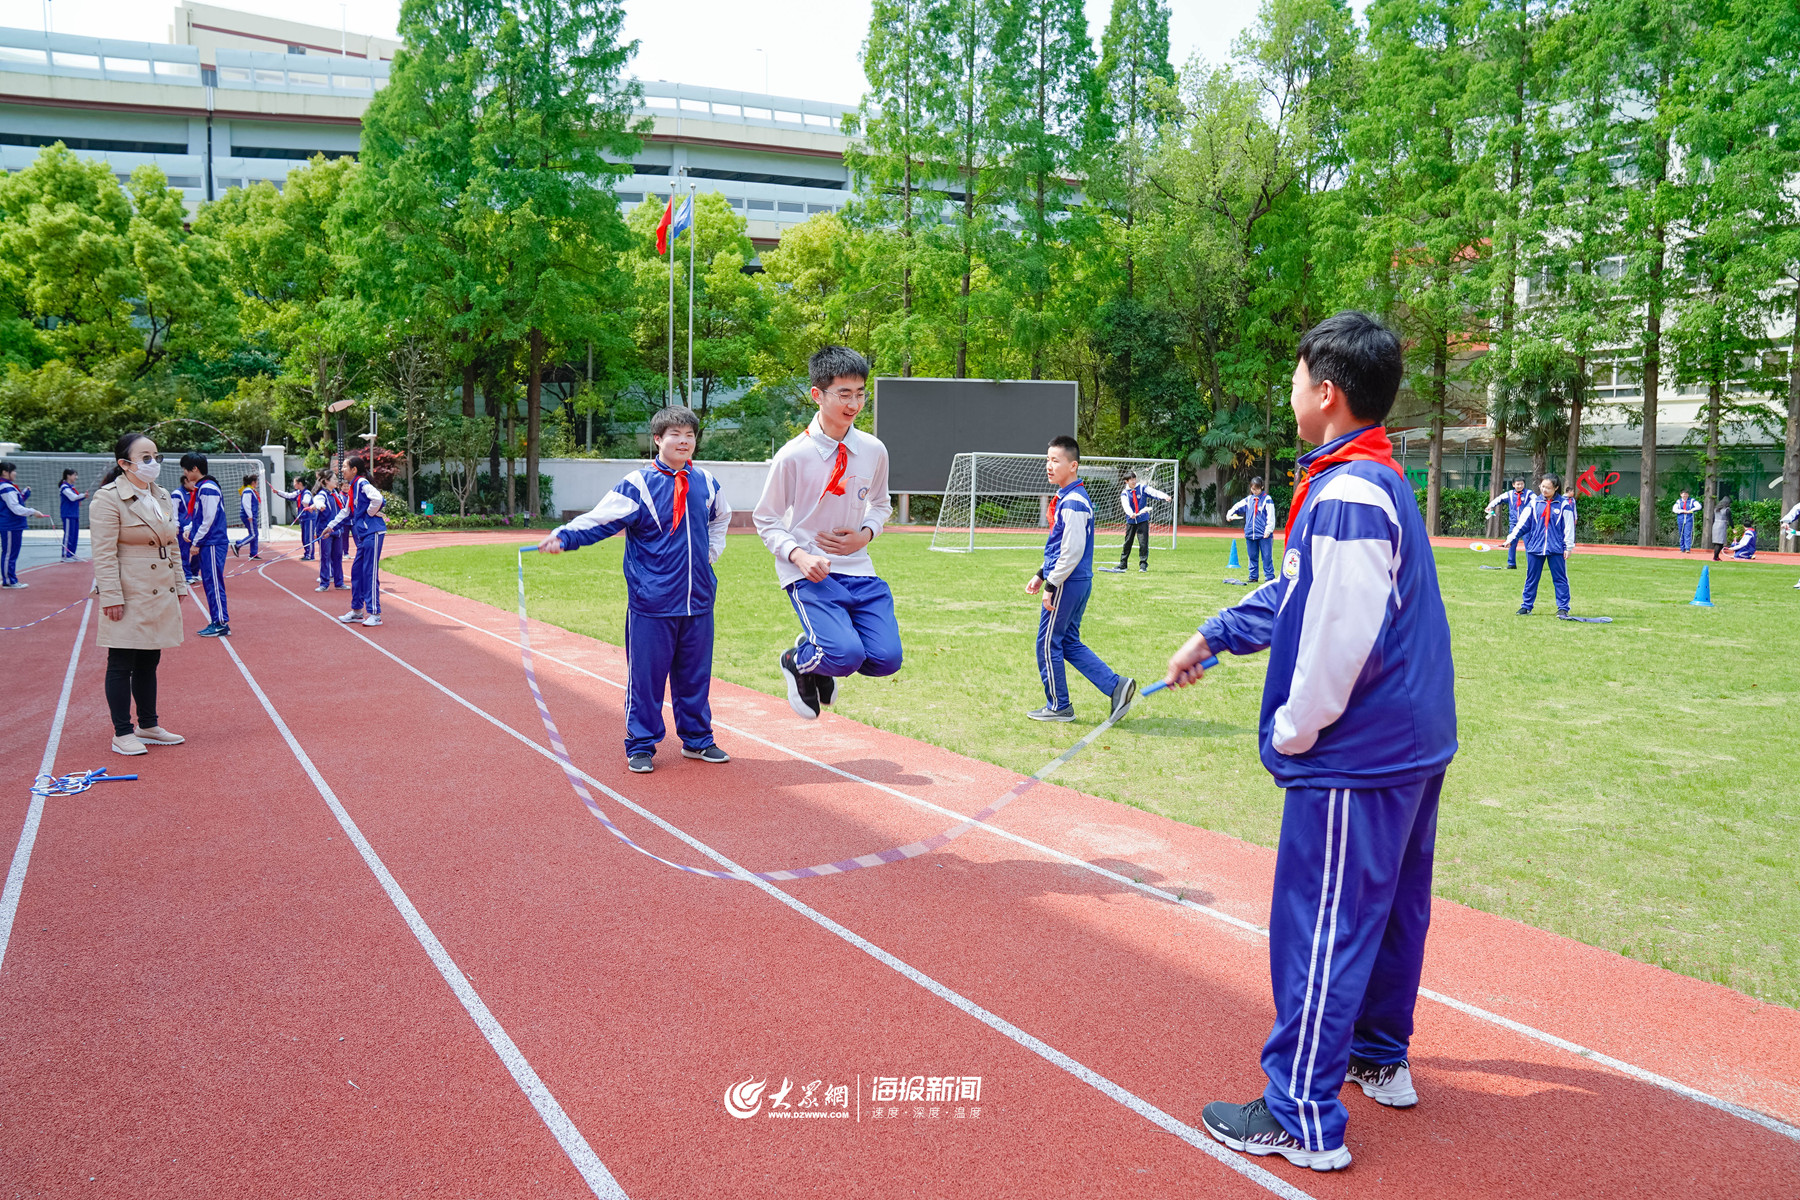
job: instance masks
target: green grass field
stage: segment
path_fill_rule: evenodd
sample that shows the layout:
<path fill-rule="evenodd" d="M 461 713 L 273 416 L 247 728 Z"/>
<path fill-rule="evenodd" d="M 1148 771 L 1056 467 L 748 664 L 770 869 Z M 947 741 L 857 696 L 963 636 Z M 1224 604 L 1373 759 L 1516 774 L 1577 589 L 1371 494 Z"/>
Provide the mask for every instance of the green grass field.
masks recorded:
<path fill-rule="evenodd" d="M 1461 750 L 1448 775 L 1440 824 L 1435 888 L 1441 896 L 1774 1001 L 1800 1006 L 1800 735 L 1800 661 L 1785 645 L 1800 609 L 1794 569 L 1732 563 L 1713 573 L 1714 610 L 1689 606 L 1703 556 L 1686 561 L 1579 555 L 1569 560 L 1576 613 L 1616 617 L 1607 627 L 1555 621 L 1547 573 L 1535 617 L 1515 617 L 1523 572 L 1481 571 L 1504 556 L 1441 549 L 1437 561 L 1454 637 Z M 1039 725 L 1022 714 L 1043 702 L 1034 664 L 1035 603 L 1020 591 L 1037 561 L 1031 552 L 930 553 L 927 535 L 889 534 L 873 551 L 895 594 L 908 662 L 896 677 L 845 681 L 837 713 L 1023 772 L 1035 770 L 1106 714 L 1101 696 L 1071 671 L 1078 725 Z M 1144 700 L 1130 718 L 1058 775 L 1059 783 L 1269 847 L 1277 840 L 1281 799 L 1257 757 L 1256 727 L 1264 658 L 1229 659 L 1198 687 Z M 1148 682 L 1198 622 L 1246 593 L 1224 584 L 1225 542 L 1187 539 L 1176 551 L 1156 550 L 1149 574 L 1099 575 L 1084 626 L 1085 640 L 1116 668 Z M 776 661 L 798 626 L 759 540 L 735 535 L 721 560 L 715 672 L 721 679 L 784 696 Z M 624 596 L 618 539 L 568 556 L 526 560 L 532 616 L 616 644 L 622 640 Z M 512 550 L 497 546 L 422 550 L 384 561 L 384 569 L 510 610 L 516 602 Z"/>

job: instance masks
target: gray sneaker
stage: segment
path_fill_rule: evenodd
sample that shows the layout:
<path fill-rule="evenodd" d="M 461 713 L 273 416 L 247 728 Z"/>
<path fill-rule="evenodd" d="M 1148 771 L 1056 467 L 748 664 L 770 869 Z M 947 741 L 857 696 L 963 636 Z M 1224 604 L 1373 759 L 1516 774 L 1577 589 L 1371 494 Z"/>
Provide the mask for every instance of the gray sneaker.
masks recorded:
<path fill-rule="evenodd" d="M 1275 1120 L 1261 1097 L 1245 1105 L 1217 1102 L 1208 1103 L 1202 1111 L 1202 1125 L 1211 1136 L 1233 1150 L 1257 1156 L 1281 1155 L 1294 1165 L 1322 1172 L 1345 1169 L 1351 1164 L 1351 1155 L 1347 1147 L 1316 1151 L 1309 1149 Z"/>
<path fill-rule="evenodd" d="M 1121 714 L 1124 709 L 1128 707 L 1137 694 L 1137 685 L 1134 679 L 1127 677 L 1120 677 L 1111 695 L 1111 707 L 1109 716 L 1116 717 Z"/>
<path fill-rule="evenodd" d="M 1060 709 L 1051 708 L 1048 704 L 1039 709 L 1031 711 L 1026 714 L 1029 719 L 1052 722 L 1073 722 L 1076 718 L 1075 710 L 1071 706 Z"/>
<path fill-rule="evenodd" d="M 651 773 L 654 768 L 653 756 L 649 754 L 639 754 L 628 757 L 628 769 L 634 773 Z"/>
<path fill-rule="evenodd" d="M 730 761 L 729 755 L 715 744 L 696 750 L 683 746 L 680 752 L 682 757 L 717 764 L 722 764 Z"/>

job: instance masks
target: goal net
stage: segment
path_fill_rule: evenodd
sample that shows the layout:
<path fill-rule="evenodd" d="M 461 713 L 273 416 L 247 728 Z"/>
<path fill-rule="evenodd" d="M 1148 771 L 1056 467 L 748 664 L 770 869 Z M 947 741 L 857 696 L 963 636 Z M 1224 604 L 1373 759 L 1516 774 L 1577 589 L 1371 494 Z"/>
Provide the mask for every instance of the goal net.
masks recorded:
<path fill-rule="evenodd" d="M 931 549 L 960 553 L 983 549 L 1042 549 L 1048 536 L 1050 502 L 1054 492 L 1046 481 L 1043 454 L 956 453 L 939 510 Z M 1123 476 L 1135 471 L 1138 486 L 1146 488 L 1144 509 L 1154 545 L 1175 548 L 1176 461 L 1111 457 L 1082 459 L 1079 474 L 1092 501 L 1096 518 L 1095 547 L 1121 547 L 1125 535 L 1126 515 L 1122 500 Z"/>

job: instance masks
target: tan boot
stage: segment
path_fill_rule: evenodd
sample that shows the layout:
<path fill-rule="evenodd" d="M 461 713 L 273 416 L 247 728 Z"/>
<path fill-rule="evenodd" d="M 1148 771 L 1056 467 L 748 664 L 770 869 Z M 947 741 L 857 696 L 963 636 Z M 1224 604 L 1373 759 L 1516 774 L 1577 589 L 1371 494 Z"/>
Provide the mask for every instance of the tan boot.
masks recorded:
<path fill-rule="evenodd" d="M 186 740 L 183 736 L 169 732 L 160 725 L 148 728 L 135 728 L 135 736 L 144 743 L 164 745 L 172 745 L 181 744 Z"/>
<path fill-rule="evenodd" d="M 122 755 L 133 756 L 147 754 L 147 749 L 143 741 L 133 735 L 115 735 L 112 740 L 111 750 Z"/>

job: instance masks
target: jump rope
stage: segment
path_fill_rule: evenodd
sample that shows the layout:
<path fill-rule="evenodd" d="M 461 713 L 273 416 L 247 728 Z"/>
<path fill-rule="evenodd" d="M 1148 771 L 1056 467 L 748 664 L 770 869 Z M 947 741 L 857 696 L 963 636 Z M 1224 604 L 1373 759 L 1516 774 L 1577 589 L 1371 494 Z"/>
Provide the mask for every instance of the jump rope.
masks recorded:
<path fill-rule="evenodd" d="M 980 811 L 948 829 L 924 840 L 843 860 L 791 869 L 748 873 L 756 879 L 771 882 L 790 881 L 838 874 L 908 860 L 935 851 L 991 818 L 1076 757 L 1128 713 L 1139 698 L 1164 690 L 1167 683 L 1159 682 L 1144 689 L 1134 699 L 1048 763 L 1020 781 Z M 516 556 L 521 659 L 526 678 L 554 755 L 573 790 L 590 814 L 622 843 L 659 863 L 689 874 L 724 880 L 743 880 L 738 873 L 683 864 L 661 857 L 633 840 L 610 819 L 594 799 L 570 757 L 545 700 L 535 670 L 528 623 L 523 555 L 536 550 L 537 545 L 518 546 Z M 1202 670 L 1219 666 L 1216 655 L 1201 662 Z"/>

